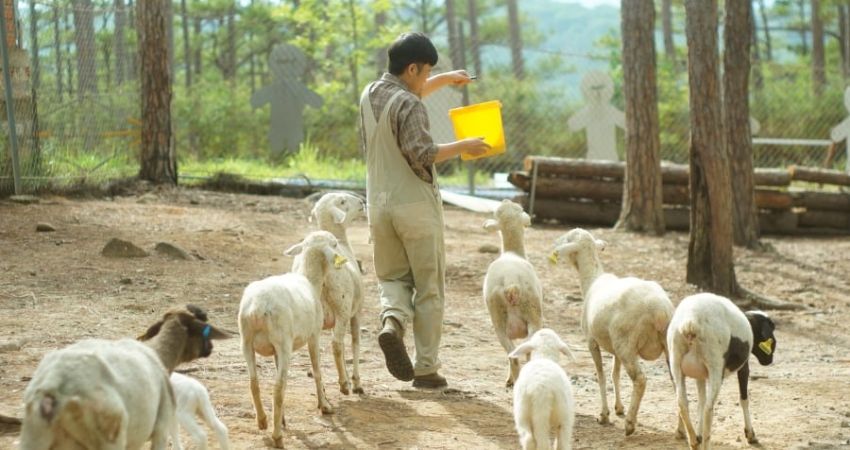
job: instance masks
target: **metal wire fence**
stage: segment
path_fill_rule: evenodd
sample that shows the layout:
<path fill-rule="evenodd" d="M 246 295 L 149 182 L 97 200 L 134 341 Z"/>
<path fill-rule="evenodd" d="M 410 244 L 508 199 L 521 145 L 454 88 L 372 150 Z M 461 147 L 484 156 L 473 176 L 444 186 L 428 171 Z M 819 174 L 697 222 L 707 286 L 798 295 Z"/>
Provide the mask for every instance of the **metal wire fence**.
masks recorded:
<path fill-rule="evenodd" d="M 128 176 L 137 173 L 140 102 L 136 40 L 133 9 L 122 2 L 75 1 L 58 8 L 45 3 L 4 0 L 7 10 L 15 10 L 5 47 L 9 57 L 14 115 L 17 121 L 18 159 L 25 190 L 34 190 L 48 182 L 99 180 Z M 426 100 L 436 141 L 446 143 L 454 138 L 447 112 L 453 106 L 499 99 L 508 151 L 502 155 L 469 163 L 453 162 L 440 168 L 446 185 L 473 190 L 506 187 L 505 173 L 521 169 L 524 156 L 534 154 L 586 158 L 589 148 L 609 146 L 616 158 L 623 159 L 623 149 L 621 74 L 614 57 L 526 49 L 527 64 L 533 68 L 525 80 L 516 80 L 510 71 L 510 52 L 503 46 L 481 47 L 482 72 L 466 92 L 448 89 Z M 812 100 L 804 80 L 790 79 L 782 67 L 773 67 L 751 102 L 754 122 L 754 161 L 756 167 L 783 167 L 791 164 L 843 168 L 847 165 L 842 145 L 829 161 L 830 130 L 849 115 L 843 104 L 843 82 L 838 74 L 821 98 Z M 674 162 L 687 163 L 688 151 L 687 85 L 682 64 L 659 67 L 659 88 L 662 159 Z M 327 124 L 326 109 L 318 108 L 305 121 L 305 134 L 323 146 L 322 155 L 339 148 L 358 148 L 357 132 L 335 133 L 336 128 L 357 129 L 357 113 L 347 114 L 341 123 Z M 12 191 L 12 148 L 5 108 L 2 113 L 5 135 L 0 148 L 0 192 Z M 191 117 L 176 115 L 177 153 L 195 151 L 201 130 L 188 130 Z M 261 112 L 246 120 L 256 122 L 258 128 L 268 127 L 268 115 Z M 260 145 L 246 153 L 253 155 L 265 155 Z M 179 21 L 175 21 L 175 38 L 179 49 Z M 213 109 L 221 105 L 196 104 L 197 108 Z M 174 64 L 176 77 L 187 67 Z M 222 115 L 220 127 L 227 127 L 229 118 Z M 447 37 L 438 33 L 434 42 L 445 42 Z M 599 72 L 611 78 L 599 83 Z M 353 177 L 362 182 L 366 171 Z M 247 152 L 234 148 L 233 156 Z M 183 171 L 180 175 L 207 175 Z M 436 71 L 449 69 L 443 64 Z"/>

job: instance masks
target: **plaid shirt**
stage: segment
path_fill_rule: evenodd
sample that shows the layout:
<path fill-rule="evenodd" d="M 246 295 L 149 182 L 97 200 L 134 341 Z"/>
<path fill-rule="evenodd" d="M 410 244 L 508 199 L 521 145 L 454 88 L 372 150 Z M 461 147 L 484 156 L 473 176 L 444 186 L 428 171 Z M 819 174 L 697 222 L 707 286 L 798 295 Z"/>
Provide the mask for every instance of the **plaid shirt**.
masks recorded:
<path fill-rule="evenodd" d="M 388 113 L 388 119 L 402 154 L 410 167 L 419 178 L 428 183 L 433 183 L 432 168 L 438 149 L 430 134 L 430 125 L 426 109 L 419 97 L 409 91 L 405 84 L 396 76 L 385 72 L 380 79 L 371 85 L 369 95 L 370 102 L 377 121 L 390 98 L 400 89 L 406 91 L 395 102 Z M 361 111 L 361 148 L 365 155 L 366 145 L 365 133 Z"/>

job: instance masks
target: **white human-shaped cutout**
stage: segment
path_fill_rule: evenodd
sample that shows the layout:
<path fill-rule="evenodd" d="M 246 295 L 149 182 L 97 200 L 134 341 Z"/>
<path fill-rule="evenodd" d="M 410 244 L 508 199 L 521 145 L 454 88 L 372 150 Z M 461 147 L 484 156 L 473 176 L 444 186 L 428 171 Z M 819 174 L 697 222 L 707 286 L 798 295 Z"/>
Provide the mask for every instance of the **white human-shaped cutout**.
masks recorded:
<path fill-rule="evenodd" d="M 749 119 L 751 135 L 754 136 L 759 134 L 761 125 L 759 121 L 755 118 L 751 116 L 750 115 Z"/>
<path fill-rule="evenodd" d="M 456 140 L 454 129 L 448 114 L 449 109 L 462 106 L 462 92 L 457 89 L 449 87 L 438 90 L 423 98 L 422 100 L 426 108 L 429 119 L 431 136 L 434 142 L 439 144 L 452 142 Z M 439 56 L 438 62 L 431 74 L 441 73 L 447 70 L 441 62 L 447 60 Z"/>
<path fill-rule="evenodd" d="M 614 93 L 613 81 L 606 73 L 599 71 L 590 71 L 583 77 L 581 85 L 582 94 L 587 104 L 568 119 L 568 125 L 571 131 L 586 130 L 587 144 L 588 150 L 585 159 L 598 160 L 619 160 L 616 148 L 616 126 L 625 129 L 625 114 L 609 103 Z"/>
<path fill-rule="evenodd" d="M 831 130 L 830 137 L 833 142 L 838 143 L 846 139 L 850 138 L 850 115 L 843 120 L 843 121 L 833 128 Z M 850 113 L 850 87 L 845 89 L 844 100 L 845 107 Z M 850 174 L 850 140 L 847 144 L 847 160 L 845 164 L 845 169 L 846 173 Z"/>

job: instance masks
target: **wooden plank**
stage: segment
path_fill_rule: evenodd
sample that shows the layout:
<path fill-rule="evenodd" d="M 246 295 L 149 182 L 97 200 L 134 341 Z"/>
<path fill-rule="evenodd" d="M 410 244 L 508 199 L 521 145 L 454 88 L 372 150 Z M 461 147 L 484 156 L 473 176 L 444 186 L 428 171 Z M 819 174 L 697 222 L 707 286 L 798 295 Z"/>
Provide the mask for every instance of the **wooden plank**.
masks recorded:
<path fill-rule="evenodd" d="M 524 168 L 526 172 L 530 173 L 533 167 L 534 162 L 538 162 L 538 176 L 564 176 L 576 178 L 597 178 L 617 180 L 623 180 L 625 171 L 625 163 L 616 161 L 599 161 L 580 159 L 530 155 L 524 159 Z M 756 168 L 754 172 L 754 185 L 759 186 L 786 186 L 790 184 L 791 177 L 787 170 Z M 662 180 L 663 184 L 689 184 L 689 165 L 662 162 L 661 166 Z"/>
<path fill-rule="evenodd" d="M 821 210 L 841 211 L 845 212 L 850 211 L 850 193 L 804 191 L 802 192 L 796 192 L 791 194 L 793 198 L 793 206 L 804 207 L 808 209 Z"/>
<path fill-rule="evenodd" d="M 814 182 L 824 184 L 833 184 L 845 186 L 850 186 L 850 175 L 836 170 L 814 168 L 795 166 L 790 166 L 789 171 L 793 180 Z"/>
<path fill-rule="evenodd" d="M 800 214 L 799 223 L 801 227 L 811 227 L 832 228 L 850 231 L 850 213 L 846 212 L 829 211 L 821 210 L 806 210 Z"/>
<path fill-rule="evenodd" d="M 440 191 L 443 202 L 475 212 L 486 213 L 492 213 L 498 207 L 501 202 L 493 200 L 456 193 L 442 189 Z"/>

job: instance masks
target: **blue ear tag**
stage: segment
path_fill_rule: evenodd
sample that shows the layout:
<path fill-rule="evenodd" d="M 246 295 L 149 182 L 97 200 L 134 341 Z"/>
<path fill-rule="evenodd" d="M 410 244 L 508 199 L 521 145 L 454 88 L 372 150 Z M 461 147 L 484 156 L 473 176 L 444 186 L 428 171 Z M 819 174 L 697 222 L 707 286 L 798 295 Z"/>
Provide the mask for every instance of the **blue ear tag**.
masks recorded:
<path fill-rule="evenodd" d="M 203 337 L 208 339 L 211 333 L 211 327 L 210 325 L 206 325 L 203 330 L 202 333 L 202 335 Z"/>

